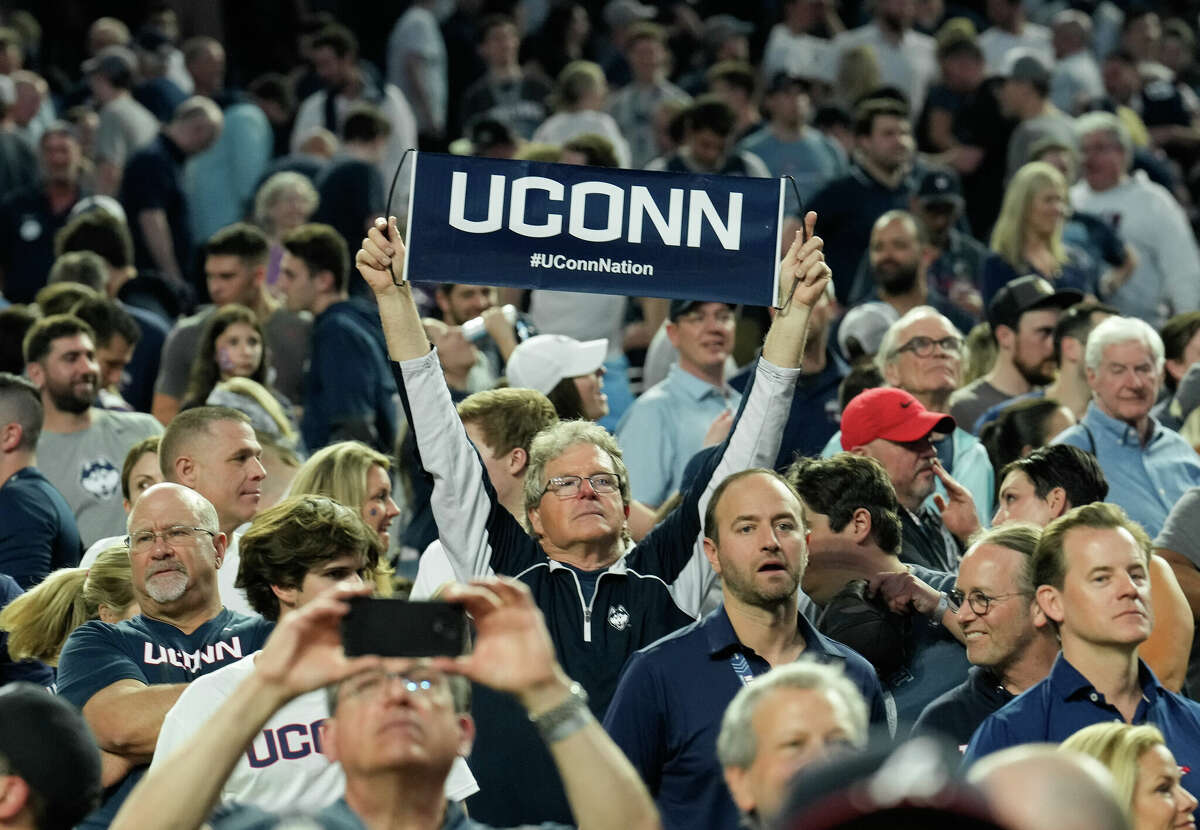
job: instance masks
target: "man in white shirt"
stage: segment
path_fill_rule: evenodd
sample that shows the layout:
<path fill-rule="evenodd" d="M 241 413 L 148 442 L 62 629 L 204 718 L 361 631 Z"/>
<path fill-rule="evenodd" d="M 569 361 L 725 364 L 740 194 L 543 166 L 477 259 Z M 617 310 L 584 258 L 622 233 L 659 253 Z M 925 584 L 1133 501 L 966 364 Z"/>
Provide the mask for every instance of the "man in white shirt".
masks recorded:
<path fill-rule="evenodd" d="M 873 48 L 879 63 L 880 77 L 906 94 L 911 112 L 921 112 L 928 87 L 937 75 L 934 38 L 912 30 L 916 4 L 911 0 L 881 0 L 876 6 L 875 19 L 866 25 L 843 33 L 834 40 L 834 49 L 839 58 L 852 48 L 866 44 Z"/>
<path fill-rule="evenodd" d="M 1094 111 L 1078 118 L 1076 128 L 1082 160 L 1083 178 L 1070 189 L 1071 203 L 1077 210 L 1100 216 L 1130 244 L 1138 256 L 1138 264 L 1128 279 L 1107 299 L 1125 315 L 1139 317 L 1159 329 L 1171 315 L 1200 308 L 1200 253 L 1186 215 L 1169 191 L 1148 179 L 1142 171 L 1130 174 L 1133 152 L 1132 141 L 1123 123 L 1113 114 Z"/>
<path fill-rule="evenodd" d="M 986 11 L 991 26 L 980 35 L 978 42 L 984 54 L 989 73 L 1001 72 L 1005 67 L 1009 53 L 1015 48 L 1025 48 L 1036 54 L 1048 64 L 1052 64 L 1054 58 L 1050 30 L 1043 26 L 1027 21 L 1021 0 L 987 0 Z"/>
<path fill-rule="evenodd" d="M 292 153 L 299 153 L 304 140 L 314 128 L 323 126 L 339 136 L 344 121 L 353 105 L 361 101 L 372 103 L 380 109 L 390 122 L 392 130 L 384 157 L 378 166 L 385 181 L 390 182 L 405 150 L 417 146 L 417 121 L 404 94 L 393 84 L 385 84 L 382 90 L 375 88 L 361 74 L 357 66 L 358 54 L 357 40 L 346 28 L 333 23 L 316 34 L 310 44 L 315 71 L 327 87 L 311 95 L 300 104 L 292 133 Z M 403 175 L 397 185 L 395 204 L 406 205 L 408 178 Z M 329 96 L 334 96 L 332 108 L 328 104 Z"/>
<path fill-rule="evenodd" d="M 439 4 L 434 0 L 416 0 L 397 21 L 388 40 L 387 69 L 387 81 L 399 89 L 410 103 L 416 117 L 418 130 L 423 139 L 437 144 L 444 141 L 446 128 L 448 91 L 447 58 L 445 42 L 433 9 Z"/>
<path fill-rule="evenodd" d="M 338 582 L 361 585 L 378 562 L 381 551 L 378 537 L 351 509 L 323 496 L 295 496 L 261 513 L 242 537 L 238 585 L 244 590 L 254 610 L 269 620 L 278 622 Z M 220 804 L 240 803 L 271 811 L 317 811 L 338 800 L 346 789 L 343 769 L 322 752 L 323 726 L 329 712 L 325 691 L 320 689 L 297 696 L 272 716 L 239 759 L 221 790 Z M 195 734 L 255 668 L 256 653 L 194 681 L 167 714 L 160 731 L 152 768 L 168 761 L 173 751 Z M 459 802 L 479 789 L 461 756 L 454 763 L 445 784 L 445 797 Z"/>
<path fill-rule="evenodd" d="M 1092 38 L 1092 19 L 1079 10 L 1067 9 L 1058 13 L 1052 20 L 1052 43 L 1057 61 L 1054 65 L 1050 88 L 1050 97 L 1055 106 L 1067 114 L 1074 114 L 1080 110 L 1081 103 L 1104 95 L 1104 86 L 1099 67 L 1091 50 Z"/>

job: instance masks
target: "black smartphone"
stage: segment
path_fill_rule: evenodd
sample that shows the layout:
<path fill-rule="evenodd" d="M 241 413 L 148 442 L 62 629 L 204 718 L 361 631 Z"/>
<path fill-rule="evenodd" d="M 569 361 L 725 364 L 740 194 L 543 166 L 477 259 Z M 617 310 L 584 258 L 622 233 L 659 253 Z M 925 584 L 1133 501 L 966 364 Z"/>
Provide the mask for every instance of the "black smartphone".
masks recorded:
<path fill-rule="evenodd" d="M 467 617 L 461 604 L 438 601 L 413 601 L 387 598 L 355 597 L 349 600 L 350 610 L 342 620 L 342 634 L 345 651 L 348 656 L 373 655 L 392 657 L 458 656 L 465 652 L 467 641 Z"/>

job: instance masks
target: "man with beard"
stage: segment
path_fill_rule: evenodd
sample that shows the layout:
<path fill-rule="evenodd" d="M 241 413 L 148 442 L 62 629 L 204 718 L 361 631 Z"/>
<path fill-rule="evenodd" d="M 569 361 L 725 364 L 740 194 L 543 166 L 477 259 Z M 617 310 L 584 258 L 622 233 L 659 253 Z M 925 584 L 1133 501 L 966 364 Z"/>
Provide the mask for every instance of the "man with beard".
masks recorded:
<path fill-rule="evenodd" d="M 725 786 L 716 748 L 722 713 L 739 689 L 772 668 L 804 658 L 841 665 L 870 705 L 874 723 L 885 719 L 879 682 L 871 666 L 856 652 L 822 635 L 798 611 L 798 591 L 808 558 L 802 505 L 794 488 L 779 474 L 765 469 L 751 469 L 731 475 L 718 485 L 705 512 L 704 551 L 722 583 L 722 605 L 699 621 L 639 651 L 629 659 L 604 720 L 605 728 L 634 764 L 657 801 L 665 828 L 738 828 L 740 815 Z"/>
<path fill-rule="evenodd" d="M 226 549 L 226 535 L 220 531 L 215 508 L 194 490 L 166 482 L 148 488 L 134 506 L 128 522 L 132 588 L 143 613 L 113 626 L 94 619 L 73 630 L 63 649 L 58 666 L 58 693 L 82 711 L 104 755 L 103 784 L 110 788 L 103 804 L 78 826 L 85 828 L 106 828 L 152 758 L 163 719 L 190 681 L 262 648 L 272 624 L 258 617 L 248 617 L 223 608 L 216 584 Z"/>
<path fill-rule="evenodd" d="M 1067 443 L 1094 454 L 1109 483 L 1108 501 L 1120 506 L 1153 537 L 1159 534 L 1170 511 L 1188 489 L 1200 484 L 1200 460 L 1184 437 L 1160 424 L 1150 413 L 1157 395 L 1164 364 L 1164 347 L 1160 336 L 1148 323 L 1133 317 L 1109 317 L 1091 332 L 1085 352 L 1086 377 L 1094 397 L 1081 421 L 1054 438 L 1054 443 Z"/>
<path fill-rule="evenodd" d="M 1061 312 L 1084 299 L 1082 293 L 1073 289 L 1055 290 L 1048 281 L 1035 274 L 1013 280 L 998 291 L 988 306 L 987 313 L 997 351 L 995 363 L 989 372 L 952 395 L 950 414 L 968 429 L 991 407 L 1054 381 L 1056 372 L 1054 334 Z"/>
<path fill-rule="evenodd" d="M 974 319 L 929 284 L 928 269 L 939 252 L 931 245 L 925 227 L 908 211 L 896 209 L 883 213 L 872 226 L 869 247 L 863 264 L 869 267 L 878 300 L 889 308 L 893 320 L 920 306 L 931 306 L 949 319 L 965 336 L 974 324 Z"/>
<path fill-rule="evenodd" d="M 120 470 L 128 450 L 142 439 L 163 433 L 161 424 L 147 414 L 94 409 L 99 379 L 93 331 L 85 322 L 69 315 L 53 315 L 37 322 L 22 341 L 27 376 L 39 388 L 45 413 L 42 432 L 37 445 L 38 460 L 48 479 L 64 497 L 75 516 L 84 548 L 98 539 L 119 534 L 125 519 L 120 486 Z"/>

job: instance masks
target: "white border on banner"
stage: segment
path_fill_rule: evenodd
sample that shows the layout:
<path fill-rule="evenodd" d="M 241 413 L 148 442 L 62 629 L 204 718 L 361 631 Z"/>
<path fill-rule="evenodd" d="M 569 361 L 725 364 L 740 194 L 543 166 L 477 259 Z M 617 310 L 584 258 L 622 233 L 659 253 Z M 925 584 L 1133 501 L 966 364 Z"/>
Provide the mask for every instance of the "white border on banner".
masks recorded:
<path fill-rule="evenodd" d="M 782 227 L 786 197 L 786 189 L 787 179 L 780 177 L 779 182 L 780 189 L 777 216 L 777 227 L 775 251 L 775 259 L 774 278 L 772 295 L 775 308 L 781 308 L 784 303 L 780 295 L 780 274 L 783 257 L 781 253 Z"/>
<path fill-rule="evenodd" d="M 411 249 L 412 233 L 413 202 L 415 194 L 415 175 L 417 163 L 420 153 L 415 148 L 412 152 L 412 160 L 409 177 L 409 194 L 404 243 L 405 248 L 404 269 L 404 281 L 412 281 L 409 269 L 409 260 Z M 390 221 L 390 217 L 385 217 L 385 220 Z"/>

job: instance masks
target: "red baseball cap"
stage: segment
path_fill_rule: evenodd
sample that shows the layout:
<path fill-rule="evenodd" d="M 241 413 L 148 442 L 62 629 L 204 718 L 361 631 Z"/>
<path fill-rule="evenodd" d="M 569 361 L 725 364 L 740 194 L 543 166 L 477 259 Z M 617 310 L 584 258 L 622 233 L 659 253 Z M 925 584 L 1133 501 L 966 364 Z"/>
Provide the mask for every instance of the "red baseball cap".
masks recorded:
<path fill-rule="evenodd" d="M 909 393 L 899 388 L 885 387 L 865 390 L 849 402 L 843 412 L 841 422 L 841 442 L 843 449 L 847 450 L 864 445 L 877 438 L 900 442 L 916 441 L 935 431 L 944 434 L 952 433 L 957 425 L 951 416 L 928 411 Z"/>

